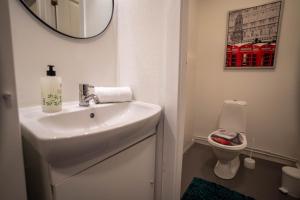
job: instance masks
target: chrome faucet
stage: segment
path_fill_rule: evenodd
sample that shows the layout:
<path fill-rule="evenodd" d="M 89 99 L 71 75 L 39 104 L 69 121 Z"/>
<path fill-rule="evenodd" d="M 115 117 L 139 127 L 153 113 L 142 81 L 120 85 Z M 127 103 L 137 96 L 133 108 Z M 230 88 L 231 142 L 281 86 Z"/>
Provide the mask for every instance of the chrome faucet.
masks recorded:
<path fill-rule="evenodd" d="M 89 101 L 93 99 L 96 104 L 100 103 L 98 97 L 94 94 L 89 94 L 89 88 L 94 88 L 94 86 L 87 84 L 79 84 L 79 106 L 89 106 Z"/>

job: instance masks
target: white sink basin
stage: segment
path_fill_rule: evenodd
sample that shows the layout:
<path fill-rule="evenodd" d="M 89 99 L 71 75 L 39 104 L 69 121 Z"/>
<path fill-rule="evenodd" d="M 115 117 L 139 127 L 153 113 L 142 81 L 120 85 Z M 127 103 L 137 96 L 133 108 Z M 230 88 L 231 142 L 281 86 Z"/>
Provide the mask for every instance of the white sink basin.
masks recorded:
<path fill-rule="evenodd" d="M 20 118 L 23 138 L 43 157 L 50 163 L 58 163 L 70 159 L 81 157 L 85 157 L 109 152 L 116 148 L 120 148 L 120 146 L 136 142 L 154 133 L 160 117 L 161 107 L 156 105 L 135 101 L 131 102 L 92 105 L 89 107 L 79 107 L 77 102 L 71 102 L 63 104 L 63 111 L 56 113 L 50 114 L 42 112 L 40 106 L 30 107 L 20 109 Z"/>

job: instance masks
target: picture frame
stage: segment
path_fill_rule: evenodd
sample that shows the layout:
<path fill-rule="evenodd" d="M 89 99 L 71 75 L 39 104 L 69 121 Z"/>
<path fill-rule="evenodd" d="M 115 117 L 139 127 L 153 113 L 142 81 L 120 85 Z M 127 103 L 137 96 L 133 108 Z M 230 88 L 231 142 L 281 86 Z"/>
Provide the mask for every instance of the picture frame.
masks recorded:
<path fill-rule="evenodd" d="M 225 49 L 225 69 L 275 69 L 279 37 L 280 27 L 283 8 L 283 1 L 281 0 L 252 7 L 230 11 L 228 12 L 227 23 L 227 33 Z"/>

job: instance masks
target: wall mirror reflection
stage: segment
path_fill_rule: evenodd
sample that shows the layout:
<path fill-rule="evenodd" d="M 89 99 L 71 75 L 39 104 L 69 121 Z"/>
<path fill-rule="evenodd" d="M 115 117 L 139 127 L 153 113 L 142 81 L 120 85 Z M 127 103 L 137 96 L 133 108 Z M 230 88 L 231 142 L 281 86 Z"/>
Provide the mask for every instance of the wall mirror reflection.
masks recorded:
<path fill-rule="evenodd" d="M 75 38 L 90 38 L 98 35 L 105 31 L 109 24 L 112 18 L 114 6 L 114 0 L 20 0 L 23 5 L 36 17 L 52 29 L 62 34 Z"/>

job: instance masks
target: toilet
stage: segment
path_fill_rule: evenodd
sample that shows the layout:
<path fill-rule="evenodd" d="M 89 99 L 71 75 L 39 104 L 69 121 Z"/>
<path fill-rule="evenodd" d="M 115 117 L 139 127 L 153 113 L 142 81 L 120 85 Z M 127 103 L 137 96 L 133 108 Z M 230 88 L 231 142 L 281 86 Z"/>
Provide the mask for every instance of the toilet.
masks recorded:
<path fill-rule="evenodd" d="M 239 153 L 247 147 L 246 128 L 246 110 L 247 102 L 243 101 L 231 100 L 225 100 L 224 102 L 222 111 L 220 116 L 219 125 L 219 129 L 209 134 L 208 139 L 209 144 L 212 146 L 213 151 L 216 156 L 218 160 L 214 168 L 214 173 L 219 177 L 223 179 L 232 179 L 236 174 L 239 168 L 240 164 Z M 232 132 L 238 133 L 240 140 L 240 144 L 236 145 L 227 145 L 216 142 L 213 138 L 215 134 L 219 132 L 224 130 Z"/>

